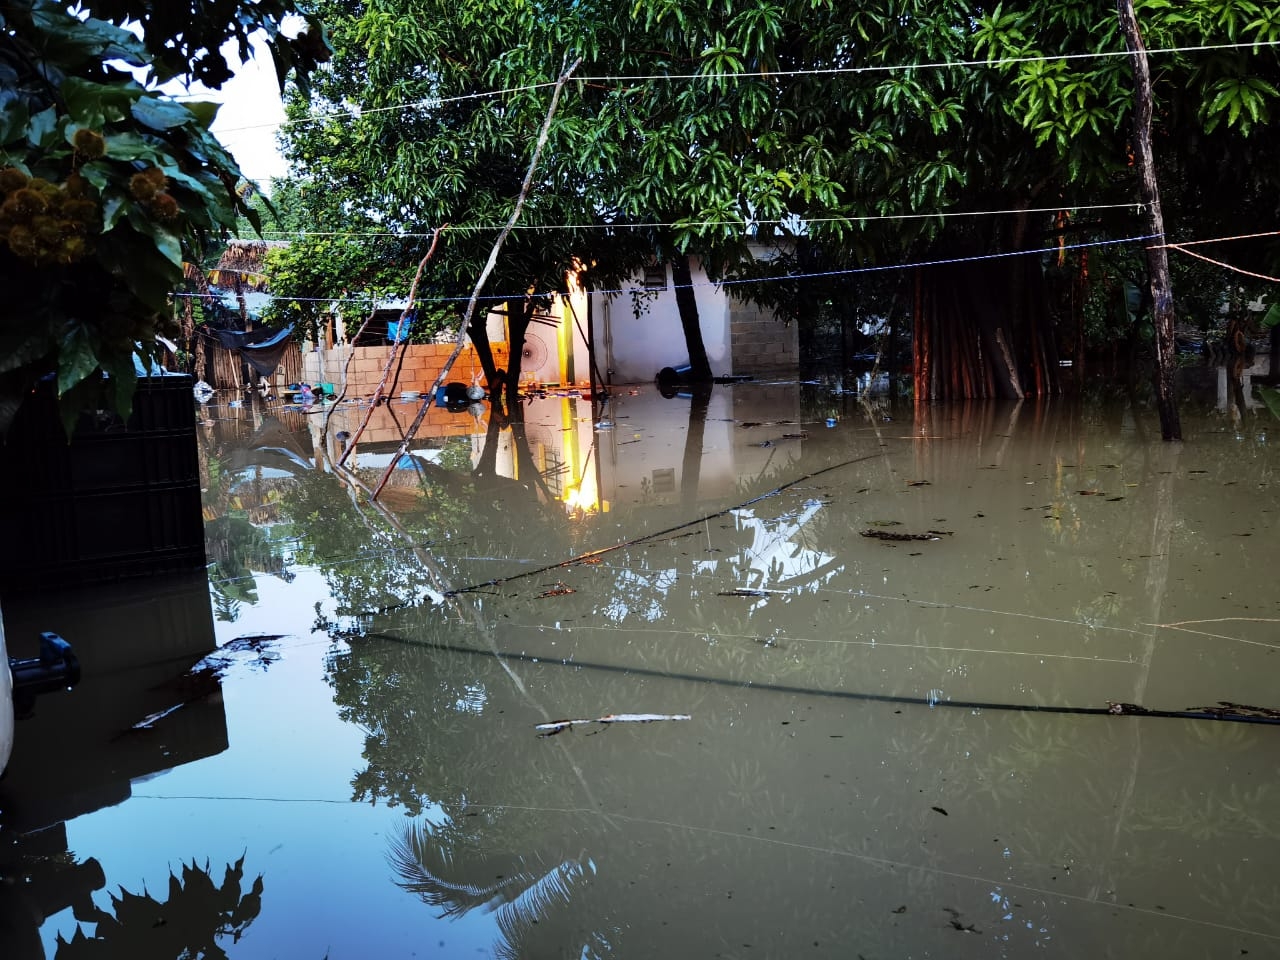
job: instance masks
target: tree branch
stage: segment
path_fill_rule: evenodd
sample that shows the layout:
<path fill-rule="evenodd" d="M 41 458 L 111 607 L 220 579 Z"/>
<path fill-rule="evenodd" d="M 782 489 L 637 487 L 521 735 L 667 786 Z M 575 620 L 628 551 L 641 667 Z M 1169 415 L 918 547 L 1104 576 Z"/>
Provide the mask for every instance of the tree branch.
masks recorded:
<path fill-rule="evenodd" d="M 552 122 L 563 88 L 582 61 L 579 57 L 557 79 L 549 105 L 532 158 L 511 216 L 496 240 L 471 296 L 460 324 L 456 346 L 442 368 L 429 392 L 424 396 L 420 410 L 411 424 L 402 442 L 373 491 L 372 497 L 376 499 L 388 481 L 399 460 L 406 452 L 452 366 L 464 348 L 467 336 L 467 329 L 475 312 L 480 293 L 496 263 L 502 246 L 517 222 L 527 199 L 540 158 L 549 137 Z"/>

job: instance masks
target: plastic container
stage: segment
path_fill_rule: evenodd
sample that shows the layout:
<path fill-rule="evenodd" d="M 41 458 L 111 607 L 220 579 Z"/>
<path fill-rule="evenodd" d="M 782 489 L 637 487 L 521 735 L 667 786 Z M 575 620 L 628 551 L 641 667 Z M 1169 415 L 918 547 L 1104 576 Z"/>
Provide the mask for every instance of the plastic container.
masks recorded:
<path fill-rule="evenodd" d="M 19 411 L 0 453 L 0 507 L 11 548 L 0 555 L 0 595 L 18 589 L 58 589 L 64 585 L 203 568 L 205 560 L 192 378 L 186 375 L 139 379 L 132 414 L 126 423 L 114 414 L 83 415 L 69 444 L 61 425 L 51 387 L 44 385 Z"/>

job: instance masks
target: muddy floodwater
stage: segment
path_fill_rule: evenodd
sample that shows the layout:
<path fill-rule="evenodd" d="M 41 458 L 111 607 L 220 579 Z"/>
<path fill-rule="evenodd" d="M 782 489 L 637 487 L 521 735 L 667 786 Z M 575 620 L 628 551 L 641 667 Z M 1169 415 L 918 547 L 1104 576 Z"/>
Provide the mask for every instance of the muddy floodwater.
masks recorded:
<path fill-rule="evenodd" d="M 57 630 L 80 651 L 85 677 L 75 690 L 45 695 L 19 727 L 11 770 L 0 788 L 0 925 L 4 958 L 641 958 L 1280 957 L 1280 630 L 1279 423 L 1256 406 L 1187 402 L 1182 445 L 1162 444 L 1151 412 L 1125 402 L 911 407 L 810 385 L 745 383 L 664 398 L 651 385 L 620 389 L 606 404 L 564 394 L 529 401 L 523 426 L 499 423 L 484 406 L 432 418 L 403 454 L 397 442 L 418 404 L 363 407 L 202 406 L 199 435 L 209 573 L 3 601 L 12 654 L 37 630 Z M 376 504 L 365 493 L 388 475 Z"/>

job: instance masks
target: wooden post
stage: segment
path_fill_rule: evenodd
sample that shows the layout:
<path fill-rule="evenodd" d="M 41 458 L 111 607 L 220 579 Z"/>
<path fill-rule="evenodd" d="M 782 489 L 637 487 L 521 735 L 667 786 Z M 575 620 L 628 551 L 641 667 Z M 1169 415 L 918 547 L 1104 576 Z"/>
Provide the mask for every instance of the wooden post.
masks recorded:
<path fill-rule="evenodd" d="M 1164 238 L 1164 227 L 1150 134 L 1153 105 L 1149 65 L 1131 0 L 1117 0 L 1120 28 L 1130 53 L 1134 76 L 1134 121 L 1133 148 L 1147 224 L 1147 231 L 1153 238 L 1148 242 L 1147 255 L 1156 342 L 1155 390 L 1163 440 L 1182 440 L 1174 383 L 1175 363 L 1174 305 Z"/>

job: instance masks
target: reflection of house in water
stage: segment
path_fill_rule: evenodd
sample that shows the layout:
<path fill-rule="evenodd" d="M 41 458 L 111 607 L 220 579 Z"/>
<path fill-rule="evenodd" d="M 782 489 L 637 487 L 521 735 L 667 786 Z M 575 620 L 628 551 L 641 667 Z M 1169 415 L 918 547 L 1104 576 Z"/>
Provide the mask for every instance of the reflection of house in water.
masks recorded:
<path fill-rule="evenodd" d="M 731 498 L 745 482 L 764 477 L 800 453 L 800 410 L 798 385 L 792 384 L 717 386 L 704 396 L 678 394 L 668 400 L 650 388 L 620 400 L 611 431 L 600 432 L 601 487 L 615 503 L 693 503 Z M 746 425 L 759 425 L 762 430 L 748 429 Z"/>
<path fill-rule="evenodd" d="M 662 396 L 652 387 L 639 388 L 602 405 L 576 395 L 554 395 L 527 403 L 524 423 L 502 428 L 489 421 L 487 404 L 477 408 L 477 414 L 438 412 L 439 425 L 422 430 L 393 475 L 392 485 L 411 488 L 420 482 L 420 464 L 438 459 L 440 439 L 451 436 L 470 437 L 472 464 L 500 476 L 522 481 L 523 471 L 536 470 L 544 497 L 561 501 L 570 515 L 581 516 L 639 504 L 689 505 L 730 501 L 744 483 L 766 478 L 800 452 L 799 388 L 793 383 L 773 385 L 723 385 L 697 395 Z M 348 465 L 385 469 L 397 451 L 418 404 L 392 402 L 376 410 Z M 337 437 L 352 434 L 369 409 L 365 405 L 335 410 L 329 422 L 326 441 L 330 457 L 336 457 L 344 442 Z M 322 425 L 317 417 L 310 427 L 318 439 Z"/>

